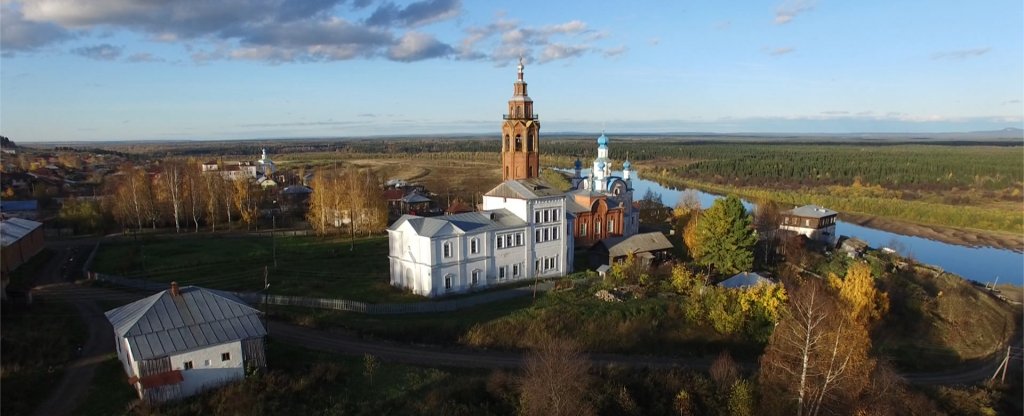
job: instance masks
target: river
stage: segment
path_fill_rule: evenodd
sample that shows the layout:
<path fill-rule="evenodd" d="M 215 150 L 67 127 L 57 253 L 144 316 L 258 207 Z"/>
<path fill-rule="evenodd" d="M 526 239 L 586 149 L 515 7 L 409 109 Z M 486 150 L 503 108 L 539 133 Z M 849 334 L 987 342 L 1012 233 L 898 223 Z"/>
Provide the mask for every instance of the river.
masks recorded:
<path fill-rule="evenodd" d="M 958 245 L 866 227 L 837 220 L 836 231 L 837 235 L 861 238 L 874 248 L 889 247 L 896 249 L 902 255 L 911 256 L 921 263 L 938 266 L 947 271 L 980 282 L 991 282 L 1008 283 L 1020 286 L 1024 284 L 1024 253 L 990 247 L 971 247 Z M 634 199 L 640 199 L 649 190 L 660 193 L 664 204 L 671 207 L 675 206 L 684 190 L 666 187 L 656 182 L 644 179 L 633 179 Z M 703 208 L 709 207 L 713 201 L 722 196 L 695 190 Z M 754 204 L 744 200 L 744 205 L 749 210 L 753 210 Z M 589 174 L 588 170 L 584 170 L 584 176 Z M 613 174 L 621 176 L 621 171 Z"/>

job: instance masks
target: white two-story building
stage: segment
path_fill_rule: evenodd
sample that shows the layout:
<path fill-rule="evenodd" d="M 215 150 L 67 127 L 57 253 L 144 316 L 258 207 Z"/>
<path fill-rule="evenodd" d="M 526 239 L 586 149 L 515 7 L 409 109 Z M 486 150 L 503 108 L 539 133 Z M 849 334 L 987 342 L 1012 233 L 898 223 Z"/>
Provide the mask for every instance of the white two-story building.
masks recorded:
<path fill-rule="evenodd" d="M 568 212 L 565 194 L 538 179 L 506 180 L 483 196 L 483 211 L 435 217 L 403 216 L 389 228 L 391 284 L 421 295 L 433 297 L 465 292 L 528 279 L 555 277 L 571 273 L 573 246 L 573 221 Z"/>

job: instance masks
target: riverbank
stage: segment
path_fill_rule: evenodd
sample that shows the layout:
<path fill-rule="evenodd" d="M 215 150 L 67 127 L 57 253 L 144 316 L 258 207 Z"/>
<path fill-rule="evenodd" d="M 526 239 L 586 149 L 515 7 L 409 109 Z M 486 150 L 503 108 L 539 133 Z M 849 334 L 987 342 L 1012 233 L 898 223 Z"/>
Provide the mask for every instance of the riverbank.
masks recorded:
<path fill-rule="evenodd" d="M 1001 232 L 922 224 L 901 220 L 871 215 L 854 213 L 840 213 L 840 219 L 849 223 L 904 235 L 919 237 L 951 244 L 972 247 L 991 247 L 999 249 L 1009 250 L 1020 253 L 1024 252 L 1024 236 Z"/>
<path fill-rule="evenodd" d="M 818 204 L 841 212 L 840 218 L 850 223 L 908 236 L 915 236 L 946 243 L 970 247 L 989 247 L 1017 252 L 1024 252 L 1024 233 L 1009 231 L 1020 228 L 1019 219 L 1009 220 L 1010 214 L 1005 211 L 969 206 L 952 206 L 901 201 L 892 201 L 876 198 L 845 198 L 831 195 L 803 194 L 793 191 L 729 186 L 689 180 L 651 171 L 642 171 L 640 176 L 669 187 L 689 188 L 719 195 L 734 194 L 751 201 L 771 200 L 783 205 Z M 918 214 L 928 218 L 936 217 L 953 221 L 957 224 L 925 224 L 914 220 Z M 988 229 L 968 228 L 959 224 L 969 224 L 972 217 L 979 218 L 978 224 L 989 225 Z M 908 204 L 902 209 L 896 209 L 899 203 Z M 864 213 L 866 210 L 881 213 Z"/>

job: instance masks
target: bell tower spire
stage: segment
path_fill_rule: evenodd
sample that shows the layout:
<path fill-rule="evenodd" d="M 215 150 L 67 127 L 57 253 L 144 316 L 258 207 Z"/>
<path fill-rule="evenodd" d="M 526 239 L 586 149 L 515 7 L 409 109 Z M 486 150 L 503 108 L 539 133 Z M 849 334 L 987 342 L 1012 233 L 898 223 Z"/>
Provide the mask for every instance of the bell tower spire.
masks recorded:
<path fill-rule="evenodd" d="M 534 178 L 539 176 L 539 130 L 540 126 L 537 115 L 533 111 L 533 101 L 527 94 L 527 84 L 524 80 L 524 66 L 523 58 L 521 55 L 517 68 L 517 79 L 514 84 L 514 95 L 508 102 L 508 113 L 503 116 L 502 137 L 502 174 L 503 180 L 514 180 Z"/>

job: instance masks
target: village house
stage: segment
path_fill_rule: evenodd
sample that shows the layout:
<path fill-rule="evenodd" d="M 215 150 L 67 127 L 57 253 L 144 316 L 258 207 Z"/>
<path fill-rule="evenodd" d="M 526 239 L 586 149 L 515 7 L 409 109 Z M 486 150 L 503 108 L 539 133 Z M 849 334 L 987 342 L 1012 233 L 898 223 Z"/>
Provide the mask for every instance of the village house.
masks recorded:
<path fill-rule="evenodd" d="M 148 297 L 106 312 L 106 317 L 113 327 L 117 355 L 132 385 L 142 399 L 157 402 L 184 398 L 231 381 L 243 379 L 248 369 L 265 367 L 264 338 L 267 334 L 260 317 L 260 312 L 229 293 L 192 286 L 180 287 L 173 282 L 170 288 Z"/>
<path fill-rule="evenodd" d="M 638 234 L 627 237 L 613 237 L 602 240 L 592 246 L 589 251 L 589 263 L 591 267 L 598 267 L 602 265 L 609 265 L 626 260 L 631 255 L 638 261 L 646 265 L 655 265 L 670 258 L 673 245 L 661 232 L 652 232 L 648 233 Z"/>
<path fill-rule="evenodd" d="M 835 246 L 836 238 L 835 228 L 838 212 L 815 205 L 805 205 L 781 213 L 780 229 L 791 231 L 804 236 L 813 242 L 824 244 L 829 247 Z"/>

